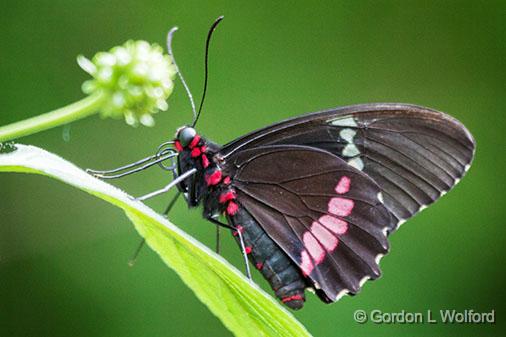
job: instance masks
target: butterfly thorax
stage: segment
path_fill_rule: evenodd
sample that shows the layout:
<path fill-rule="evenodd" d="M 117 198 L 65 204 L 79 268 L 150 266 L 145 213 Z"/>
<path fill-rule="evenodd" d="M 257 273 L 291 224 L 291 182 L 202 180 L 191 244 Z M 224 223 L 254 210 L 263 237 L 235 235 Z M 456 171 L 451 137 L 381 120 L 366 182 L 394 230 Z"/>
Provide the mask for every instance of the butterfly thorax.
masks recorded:
<path fill-rule="evenodd" d="M 179 176 L 192 169 L 197 169 L 196 174 L 187 178 L 180 186 L 183 192 L 186 193 L 188 203 L 190 207 L 195 207 L 202 203 L 204 207 L 204 218 L 217 218 L 220 214 L 233 215 L 237 212 L 238 206 L 236 202 L 236 193 L 231 184 L 231 178 L 222 170 L 216 157 L 216 153 L 220 150 L 220 146 L 202 137 L 195 132 L 193 128 L 186 127 L 179 130 L 176 136 L 174 143 L 176 148 L 179 153 L 178 160 L 178 164 Z"/>

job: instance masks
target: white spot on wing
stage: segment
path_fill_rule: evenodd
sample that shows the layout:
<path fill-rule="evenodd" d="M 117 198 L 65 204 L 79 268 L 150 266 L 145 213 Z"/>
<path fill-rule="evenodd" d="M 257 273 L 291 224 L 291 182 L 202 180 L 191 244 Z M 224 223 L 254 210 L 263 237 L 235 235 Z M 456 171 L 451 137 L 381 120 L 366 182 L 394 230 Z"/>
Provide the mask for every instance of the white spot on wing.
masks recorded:
<path fill-rule="evenodd" d="M 330 122 L 330 124 L 337 126 L 343 126 L 356 127 L 358 126 L 354 118 L 350 116 L 346 117 L 343 118 L 343 117 L 328 121 Z"/>
<path fill-rule="evenodd" d="M 348 128 L 345 128 L 341 130 L 339 136 L 343 139 L 349 143 L 352 143 L 353 141 L 354 136 L 356 135 L 356 131 L 352 129 Z"/>
<path fill-rule="evenodd" d="M 361 158 L 357 157 L 353 158 L 348 161 L 348 164 L 361 171 L 363 170 L 364 166 L 364 164 Z"/>
<path fill-rule="evenodd" d="M 370 279 L 370 276 L 366 276 L 362 278 L 359 282 L 359 287 L 361 288 L 366 281 Z"/>
<path fill-rule="evenodd" d="M 349 290 L 347 289 L 342 289 L 336 296 L 335 300 L 333 301 L 338 301 L 340 298 L 349 293 Z M 359 290 L 365 283 L 365 282 L 371 278 L 370 276 L 364 276 L 359 282 Z M 384 254 L 377 254 L 375 258 L 375 262 L 379 265 L 382 258 L 383 256 L 384 258 Z"/>
<path fill-rule="evenodd" d="M 356 146 L 354 144 L 350 143 L 345 146 L 342 152 L 342 155 L 348 157 L 352 157 L 356 156 L 360 154 L 360 152 Z"/>
<path fill-rule="evenodd" d="M 357 131 L 350 128 L 344 128 L 339 132 L 339 137 L 347 143 L 344 147 L 341 153 L 343 157 L 356 157 L 360 155 L 360 151 L 358 147 L 353 143 L 354 138 L 356 135 Z M 332 121 L 332 125 L 347 126 L 356 126 L 355 120 L 351 117 L 347 117 Z M 360 170 L 362 170 L 364 166 L 363 162 L 361 158 L 353 158 L 347 162 L 352 166 Z"/>
<path fill-rule="evenodd" d="M 382 191 L 378 192 L 377 196 L 378 200 L 382 203 L 384 203 L 384 200 L 382 192 L 380 192 Z"/>
<path fill-rule="evenodd" d="M 348 289 L 344 289 L 340 291 L 337 295 L 335 299 L 335 301 L 337 301 L 349 292 L 349 290 Z"/>
<path fill-rule="evenodd" d="M 377 265 L 378 263 L 378 266 L 381 260 L 384 255 L 383 254 L 379 254 L 375 257 L 375 261 Z"/>
<path fill-rule="evenodd" d="M 457 185 L 461 180 L 461 178 L 456 178 L 453 183 L 453 184 L 450 188 L 450 189 Z M 441 197 L 445 195 L 448 191 L 441 191 L 440 196 Z M 470 168 L 470 164 L 467 164 L 465 168 L 465 172 Z"/>
<path fill-rule="evenodd" d="M 398 228 L 407 221 L 405 220 L 407 219 L 399 219 L 398 223 L 397 224 L 397 228 Z"/>

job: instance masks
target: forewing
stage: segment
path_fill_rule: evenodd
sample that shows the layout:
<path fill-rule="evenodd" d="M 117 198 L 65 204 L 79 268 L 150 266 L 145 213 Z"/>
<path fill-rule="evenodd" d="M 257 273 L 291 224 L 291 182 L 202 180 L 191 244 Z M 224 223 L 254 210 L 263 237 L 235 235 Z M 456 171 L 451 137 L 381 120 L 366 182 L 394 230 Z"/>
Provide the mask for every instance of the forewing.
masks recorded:
<path fill-rule="evenodd" d="M 384 203 L 396 219 L 396 225 L 393 229 L 447 192 L 458 182 L 468 169 L 474 155 L 475 143 L 470 133 L 459 121 L 443 113 L 414 105 L 382 103 L 378 104 L 358 105 L 310 114 L 284 121 L 246 135 L 226 145 L 221 152 L 222 157 L 226 159 L 242 151 L 260 146 L 288 144 L 309 146 L 329 151 L 370 176 L 380 187 L 383 193 Z"/>
<path fill-rule="evenodd" d="M 291 258 L 314 285 L 318 294 L 324 301 L 331 302 L 346 292 L 356 293 L 367 278 L 377 278 L 380 274 L 378 259 L 388 251 L 387 231 L 393 228 L 391 215 L 381 202 L 380 189 L 373 180 L 338 157 L 328 152 L 310 147 L 282 145 L 280 146 L 268 146 L 242 151 L 229 159 L 226 166 L 233 178 L 232 183 L 237 192 L 237 200 L 258 222 L 266 232 Z"/>

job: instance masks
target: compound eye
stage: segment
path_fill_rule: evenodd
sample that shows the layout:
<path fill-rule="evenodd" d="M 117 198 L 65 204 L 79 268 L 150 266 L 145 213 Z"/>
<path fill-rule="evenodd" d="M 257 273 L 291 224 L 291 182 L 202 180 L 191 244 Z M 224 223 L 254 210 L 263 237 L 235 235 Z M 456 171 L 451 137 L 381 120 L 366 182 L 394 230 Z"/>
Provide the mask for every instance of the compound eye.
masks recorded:
<path fill-rule="evenodd" d="M 196 133 L 195 129 L 194 129 L 190 127 L 186 127 L 179 132 L 178 138 L 182 146 L 185 147 L 190 144 L 190 143 L 193 139 L 195 137 Z"/>

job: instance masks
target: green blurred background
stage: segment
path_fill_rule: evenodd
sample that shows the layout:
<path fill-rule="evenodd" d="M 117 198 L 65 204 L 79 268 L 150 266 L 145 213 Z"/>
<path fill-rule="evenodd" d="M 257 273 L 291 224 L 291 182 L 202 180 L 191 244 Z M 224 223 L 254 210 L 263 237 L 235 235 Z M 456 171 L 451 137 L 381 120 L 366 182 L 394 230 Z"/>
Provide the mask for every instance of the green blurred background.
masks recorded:
<path fill-rule="evenodd" d="M 348 104 L 384 101 L 408 102 L 446 111 L 463 122 L 475 136 L 478 146 L 475 162 L 467 177 L 448 195 L 408 223 L 391 238 L 392 253 L 382 261 L 383 278 L 367 283 L 360 294 L 327 306 L 310 294 L 305 309 L 295 314 L 315 336 L 451 336 L 502 336 L 505 329 L 505 178 L 505 79 L 506 3 L 502 1 L 336 1 L 321 2 L 225 1 L 21 1 L 3 0 L 0 15 L 0 126 L 65 105 L 82 97 L 80 85 L 88 76 L 74 62 L 77 54 L 89 56 L 130 39 L 142 39 L 163 44 L 169 27 L 179 25 L 174 45 L 177 60 L 195 96 L 199 98 L 203 74 L 203 45 L 209 24 L 221 13 L 227 17 L 216 33 L 210 56 L 210 88 L 199 132 L 222 144 L 250 130 L 305 112 Z M 144 249 L 133 269 L 126 264 L 140 239 L 121 211 L 82 192 L 40 176 L 0 174 L 0 336 L 225 336 L 230 334 L 180 280 L 150 249 Z M 94 117 L 72 124 L 70 142 L 63 142 L 61 127 L 20 140 L 55 152 L 83 167 L 112 168 L 154 152 L 158 144 L 172 137 L 176 127 L 191 120 L 190 106 L 179 82 L 168 112 L 158 115 L 156 128 L 129 128 L 126 123 Z M 356 309 L 422 312 L 444 309 L 496 311 L 496 324 L 441 324 L 396 325 L 358 324 L 352 320 Z M 214 227 L 201 219 L 199 210 L 190 210 L 180 201 L 171 215 L 171 220 L 209 246 L 214 246 Z M 134 195 L 140 195 L 167 183 L 168 176 L 155 169 L 116 183 Z M 227 234 L 222 255 L 242 269 L 239 250 Z M 168 195 L 149 202 L 157 210 L 164 208 Z M 267 289 L 259 273 L 253 277 Z"/>

